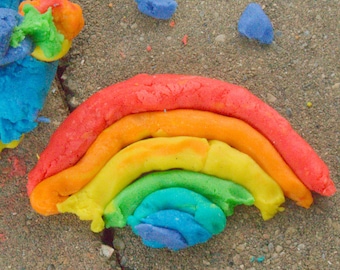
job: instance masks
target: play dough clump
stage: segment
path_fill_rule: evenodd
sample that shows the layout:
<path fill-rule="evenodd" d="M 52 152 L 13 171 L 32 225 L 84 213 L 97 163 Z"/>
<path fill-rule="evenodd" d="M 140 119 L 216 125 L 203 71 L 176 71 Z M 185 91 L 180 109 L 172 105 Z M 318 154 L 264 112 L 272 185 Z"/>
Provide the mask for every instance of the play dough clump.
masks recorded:
<path fill-rule="evenodd" d="M 27 36 L 28 36 L 32 39 L 36 46 L 38 46 L 42 49 L 45 56 L 48 57 L 53 57 L 61 51 L 63 40 L 64 42 L 64 36 L 58 32 L 53 22 L 53 20 L 51 8 L 48 9 L 46 13 L 40 14 L 33 6 L 29 5 L 25 5 L 23 9 L 25 16 L 23 21 L 20 25 L 15 28 L 11 38 L 11 46 L 15 48 L 15 47 L 19 46 L 20 42 Z"/>
<path fill-rule="evenodd" d="M 84 24 L 81 9 L 78 5 L 73 4 L 67 0 L 45 0 L 25 1 L 20 4 L 20 15 L 16 9 L 21 1 L 2 0 L 0 4 L 0 116 L 0 152 L 5 148 L 11 148 L 16 147 L 26 133 L 34 129 L 38 124 L 38 115 L 44 104 L 46 97 L 56 73 L 59 59 L 67 53 L 71 46 L 72 40 L 79 32 Z M 65 20 L 67 25 L 65 30 Z"/>

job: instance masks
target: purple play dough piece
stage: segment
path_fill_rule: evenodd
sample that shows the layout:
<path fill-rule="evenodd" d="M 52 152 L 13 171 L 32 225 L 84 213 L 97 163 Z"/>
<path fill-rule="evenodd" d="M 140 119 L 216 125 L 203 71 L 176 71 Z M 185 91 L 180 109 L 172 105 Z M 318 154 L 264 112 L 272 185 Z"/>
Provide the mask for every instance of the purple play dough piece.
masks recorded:
<path fill-rule="evenodd" d="M 18 12 L 11 9 L 5 8 L 0 8 L 0 57 L 6 55 L 8 48 L 9 48 L 10 38 L 12 34 L 14 28 L 22 21 L 22 17 L 18 14 Z"/>
<path fill-rule="evenodd" d="M 176 231 L 185 239 L 185 243 L 189 246 L 191 246 L 208 241 L 212 236 L 212 234 L 204 228 L 204 227 L 197 223 L 192 215 L 181 211 L 169 209 L 167 210 L 162 210 L 151 214 L 145 218 L 141 219 L 140 223 L 132 225 L 133 230 L 138 236 L 139 234 L 136 228 L 139 224 L 149 224 L 156 227 L 164 228 Z M 155 247 L 161 246 L 163 245 L 162 238 L 158 241 L 155 234 L 154 241 Z M 148 235 L 149 239 L 151 238 L 150 233 L 153 231 L 148 231 Z M 131 227 L 130 221 L 131 215 L 128 219 L 128 223 Z M 171 242 L 171 246 L 175 246 L 175 242 Z M 172 241 L 170 237 L 168 241 Z M 148 241 L 147 244 L 151 244 Z M 177 249 L 181 249 L 178 246 Z M 140 229 L 141 233 L 143 231 Z M 166 247 L 170 248 L 169 246 Z M 175 240 L 178 241 L 178 239 Z"/>
<path fill-rule="evenodd" d="M 135 228 L 136 232 L 141 236 L 145 245 L 155 248 L 159 248 L 168 247 L 169 249 L 176 250 L 182 249 L 188 247 L 188 246 L 185 240 L 181 235 L 181 234 L 174 230 L 160 227 L 154 226 L 150 224 L 138 224 Z"/>
<path fill-rule="evenodd" d="M 26 39 L 16 48 L 10 47 L 10 38 L 12 34 L 14 28 L 22 22 L 23 17 L 15 11 L 11 9 L 5 8 L 0 8 L 0 67 L 16 61 L 22 59 L 28 55 L 30 55 L 33 50 L 33 45 L 32 40 Z"/>
<path fill-rule="evenodd" d="M 6 55 L 2 57 L 0 55 L 0 67 L 17 61 L 23 59 L 31 54 L 34 48 L 31 40 L 27 38 L 25 38 L 20 44 L 17 48 L 15 48 L 9 47 L 9 48 Z"/>

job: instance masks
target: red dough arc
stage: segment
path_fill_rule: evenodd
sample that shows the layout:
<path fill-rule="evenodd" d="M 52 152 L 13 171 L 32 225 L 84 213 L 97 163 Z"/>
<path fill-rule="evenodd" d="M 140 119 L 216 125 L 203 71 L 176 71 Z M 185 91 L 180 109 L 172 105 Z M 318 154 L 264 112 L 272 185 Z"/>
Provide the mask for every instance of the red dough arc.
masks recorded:
<path fill-rule="evenodd" d="M 75 164 L 84 154 L 99 134 L 106 128 L 116 121 L 129 114 L 152 111 L 159 111 L 179 109 L 191 109 L 208 111 L 240 119 L 246 122 L 263 134 L 275 147 L 302 182 L 311 190 L 325 196 L 333 195 L 336 190 L 333 182 L 330 178 L 329 171 L 326 165 L 308 143 L 296 132 L 292 128 L 288 121 L 275 110 L 258 98 L 245 88 L 219 80 L 197 76 L 192 76 L 172 74 L 164 74 L 154 75 L 140 74 L 128 80 L 107 87 L 96 93 L 78 107 L 60 126 L 52 136 L 48 145 L 41 155 L 40 159 L 35 167 L 29 174 L 27 189 L 29 195 L 36 185 L 45 178 L 53 175 Z"/>

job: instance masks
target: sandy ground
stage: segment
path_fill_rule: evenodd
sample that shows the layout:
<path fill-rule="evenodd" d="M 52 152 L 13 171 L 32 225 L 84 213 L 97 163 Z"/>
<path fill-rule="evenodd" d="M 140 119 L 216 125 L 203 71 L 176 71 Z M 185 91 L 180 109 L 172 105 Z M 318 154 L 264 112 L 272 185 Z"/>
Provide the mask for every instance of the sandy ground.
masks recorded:
<path fill-rule="evenodd" d="M 340 269 L 340 193 L 328 198 L 315 195 L 315 204 L 308 210 L 298 207 L 288 200 L 284 205 L 286 210 L 265 223 L 255 208 L 239 207 L 229 220 L 225 231 L 204 244 L 178 252 L 150 249 L 142 245 L 140 239 L 133 235 L 129 228 L 116 230 L 105 235 L 105 241 L 114 242 L 115 252 L 110 258 L 103 256 L 101 235 L 92 233 L 87 222 L 81 221 L 72 215 L 63 215 L 44 217 L 35 213 L 30 207 L 25 188 L 27 172 L 36 164 L 38 154 L 44 149 L 52 133 L 69 113 L 74 108 L 92 94 L 102 88 L 140 73 L 177 73 L 199 75 L 220 79 L 244 86 L 279 111 L 314 148 L 329 166 L 332 178 L 340 189 L 340 149 L 339 144 L 340 95 L 339 36 L 340 26 L 339 4 L 338 0 L 308 1 L 291 1 L 283 0 L 259 2 L 272 21 L 275 29 L 275 42 L 267 47 L 239 36 L 237 32 L 237 20 L 249 1 L 237 0 L 233 1 L 217 0 L 200 1 L 192 0 L 178 0 L 178 8 L 173 18 L 175 26 L 171 28 L 168 21 L 155 20 L 140 13 L 133 0 L 77 0 L 83 7 L 86 25 L 66 59 L 60 62 L 60 79 L 53 85 L 42 115 L 51 119 L 51 124 L 41 124 L 34 132 L 27 134 L 23 143 L 16 150 L 5 150 L 0 156 L 0 204 L 0 269 L 100 269 L 314 269 Z M 181 42 L 184 35 L 188 35 L 187 46 Z M 307 102 L 311 102 L 313 107 L 307 107 Z M 149 44 L 151 51 L 146 51 Z"/>

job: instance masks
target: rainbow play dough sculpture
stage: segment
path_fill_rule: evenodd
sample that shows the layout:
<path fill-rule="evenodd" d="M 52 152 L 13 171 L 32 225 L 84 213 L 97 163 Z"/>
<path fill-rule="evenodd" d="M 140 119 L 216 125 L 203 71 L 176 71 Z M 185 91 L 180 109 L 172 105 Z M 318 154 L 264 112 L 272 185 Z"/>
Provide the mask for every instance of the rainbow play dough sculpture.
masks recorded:
<path fill-rule="evenodd" d="M 256 206 L 265 221 L 284 209 L 282 205 L 287 197 L 306 209 L 313 203 L 312 191 L 325 196 L 332 196 L 336 191 L 327 167 L 307 142 L 294 131 L 288 122 L 273 109 L 242 87 L 217 80 L 201 77 L 170 74 L 152 75 L 141 74 L 123 82 L 108 87 L 95 94 L 77 108 L 57 129 L 34 169 L 30 172 L 27 187 L 32 207 L 40 214 L 47 215 L 67 212 L 74 213 L 82 220 L 92 220 L 91 229 L 98 233 L 106 227 L 123 227 L 128 224 L 136 234 L 142 237 L 144 244 L 157 248 L 166 247 L 177 250 L 207 241 L 210 237 L 221 232 L 225 226 L 225 217 L 233 215 L 234 207 L 241 204 Z M 87 125 L 73 125 L 80 122 Z"/>
<path fill-rule="evenodd" d="M 5 148 L 12 148 L 18 145 L 24 134 L 34 129 L 37 125 L 38 114 L 44 104 L 48 91 L 55 76 L 59 59 L 67 53 L 71 46 L 72 40 L 80 31 L 84 24 L 81 7 L 66 0 L 46 0 L 22 1 L 2 0 L 0 4 L 0 116 L 0 152 Z M 20 2 L 19 11 L 15 10 Z"/>

